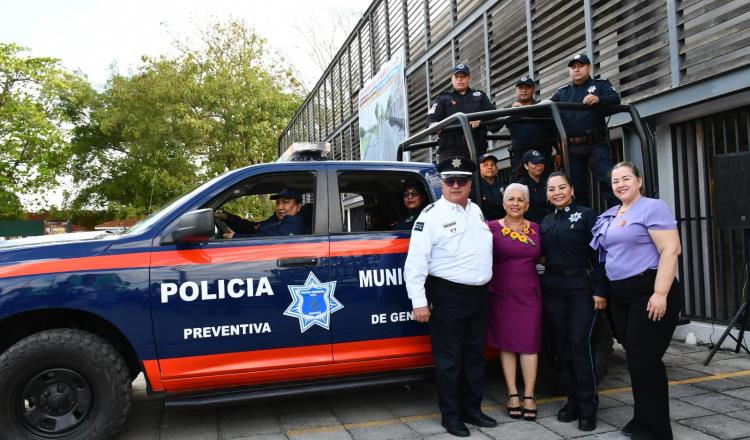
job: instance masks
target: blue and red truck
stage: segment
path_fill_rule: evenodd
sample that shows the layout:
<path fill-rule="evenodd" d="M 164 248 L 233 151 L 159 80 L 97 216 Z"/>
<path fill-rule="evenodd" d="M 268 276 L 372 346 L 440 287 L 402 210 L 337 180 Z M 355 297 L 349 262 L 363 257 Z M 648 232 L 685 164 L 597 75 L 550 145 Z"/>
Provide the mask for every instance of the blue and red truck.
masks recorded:
<path fill-rule="evenodd" d="M 82 439 L 107 437 L 116 431 L 128 415 L 132 380 L 143 371 L 150 393 L 165 395 L 167 405 L 199 405 L 237 402 L 253 398 L 393 383 L 423 377 L 432 361 L 426 327 L 413 321 L 402 273 L 411 231 L 393 231 L 388 228 L 401 214 L 401 190 L 406 179 L 421 184 L 431 199 L 440 197 L 438 176 L 432 164 L 301 161 L 257 165 L 232 171 L 206 183 L 138 223 L 124 234 L 111 234 L 46 243 L 9 245 L 0 249 L 0 437 L 6 439 Z M 241 207 L 243 199 L 260 200 L 289 186 L 303 192 L 308 233 L 300 235 L 224 239 L 214 223 L 214 210 Z"/>
<path fill-rule="evenodd" d="M 130 405 L 132 380 L 143 372 L 150 394 L 163 396 L 167 406 L 220 405 L 255 399 L 415 381 L 430 376 L 431 352 L 427 327 L 413 321 L 402 273 L 411 231 L 394 231 L 391 226 L 405 213 L 401 195 L 405 182 L 421 186 L 431 202 L 442 196 L 436 167 L 427 163 L 294 160 L 256 165 L 234 170 L 207 182 L 159 210 L 122 234 L 67 234 L 53 242 L 9 241 L 0 246 L 0 439 L 62 440 L 106 438 L 115 434 L 126 419 Z M 291 186 L 302 194 L 305 234 L 283 236 L 246 236 L 226 240 L 214 215 L 218 209 L 242 216 L 269 202 L 269 196 Z M 431 145 L 417 140 L 458 123 L 475 155 L 466 115 L 458 114 L 404 141 L 398 153 Z M 651 181 L 648 140 L 634 108 L 619 105 L 612 111 L 629 112 L 644 146 L 647 184 Z M 505 109 L 471 115 L 485 123 L 502 118 L 523 116 L 524 109 Z M 567 145 L 555 102 L 534 106 L 548 109 L 562 137 L 561 154 L 567 159 Z M 601 331 L 604 360 L 612 348 L 609 328 Z"/>

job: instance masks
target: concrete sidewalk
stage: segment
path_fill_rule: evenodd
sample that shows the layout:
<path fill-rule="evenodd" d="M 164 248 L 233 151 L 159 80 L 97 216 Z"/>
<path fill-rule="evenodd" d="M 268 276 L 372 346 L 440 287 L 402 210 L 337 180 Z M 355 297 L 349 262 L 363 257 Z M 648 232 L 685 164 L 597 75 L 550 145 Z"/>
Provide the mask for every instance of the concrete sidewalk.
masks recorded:
<path fill-rule="evenodd" d="M 454 439 L 442 427 L 437 409 L 434 383 L 422 383 L 409 387 L 392 387 L 375 391 L 342 393 L 330 396 L 313 398 L 293 398 L 271 403 L 257 403 L 234 407 L 181 410 L 165 410 L 162 401 L 148 398 L 143 380 L 139 379 L 134 385 L 134 400 L 131 415 L 117 440 L 178 440 L 205 439 L 209 440 L 346 439 L 367 440 L 404 439 Z M 670 382 L 670 403 L 674 437 L 681 440 L 726 439 L 750 439 L 750 355 L 723 351 L 717 354 L 708 367 L 701 364 L 708 354 L 708 349 L 674 342 L 664 357 Z M 473 439 L 535 440 L 576 438 L 591 439 L 628 439 L 618 431 L 632 416 L 632 398 L 623 350 L 616 345 L 607 376 L 600 386 L 600 404 L 598 429 L 592 433 L 583 433 L 577 430 L 577 422 L 561 423 L 556 420 L 556 413 L 564 403 L 564 398 L 538 395 L 539 416 L 536 422 L 519 421 L 508 418 L 505 409 L 505 391 L 498 371 L 488 373 L 484 410 L 499 421 L 498 427 L 490 429 L 470 427 Z"/>

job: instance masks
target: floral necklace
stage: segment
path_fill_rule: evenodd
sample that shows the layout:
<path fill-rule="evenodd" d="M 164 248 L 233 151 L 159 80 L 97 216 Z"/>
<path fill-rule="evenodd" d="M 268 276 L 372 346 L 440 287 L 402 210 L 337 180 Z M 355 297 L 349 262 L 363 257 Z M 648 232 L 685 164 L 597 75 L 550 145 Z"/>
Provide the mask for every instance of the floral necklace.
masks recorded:
<path fill-rule="evenodd" d="M 508 226 L 504 226 L 498 218 L 498 223 L 502 227 L 501 232 L 504 237 L 508 237 L 512 240 L 517 240 L 522 243 L 528 245 L 535 246 L 535 242 L 530 236 L 536 235 L 535 231 L 531 229 L 529 223 L 524 223 L 524 227 L 522 229 L 512 228 Z"/>

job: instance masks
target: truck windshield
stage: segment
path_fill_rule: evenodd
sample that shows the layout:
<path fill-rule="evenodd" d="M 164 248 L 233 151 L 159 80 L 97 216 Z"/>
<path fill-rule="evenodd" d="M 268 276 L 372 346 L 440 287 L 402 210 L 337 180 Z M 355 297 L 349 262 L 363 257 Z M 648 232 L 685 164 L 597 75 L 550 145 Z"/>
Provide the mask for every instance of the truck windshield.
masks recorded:
<path fill-rule="evenodd" d="M 170 213 L 175 209 L 214 183 L 218 179 L 222 177 L 223 175 L 210 180 L 197 187 L 191 191 L 158 209 L 136 224 L 126 231 L 125 234 L 137 234 L 146 230 Z"/>

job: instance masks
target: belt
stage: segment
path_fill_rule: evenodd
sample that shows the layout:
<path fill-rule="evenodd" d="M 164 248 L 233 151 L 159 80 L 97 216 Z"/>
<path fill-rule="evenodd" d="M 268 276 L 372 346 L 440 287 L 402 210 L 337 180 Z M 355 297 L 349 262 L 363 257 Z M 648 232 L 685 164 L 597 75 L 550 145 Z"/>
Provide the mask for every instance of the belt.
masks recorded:
<path fill-rule="evenodd" d="M 469 285 L 458 283 L 441 278 L 430 275 L 428 275 L 426 282 L 443 286 L 459 292 L 466 293 L 483 293 L 486 289 L 487 284 L 479 285 Z"/>
<path fill-rule="evenodd" d="M 607 138 L 604 133 L 593 132 L 582 136 L 570 136 L 568 139 L 568 143 L 571 145 L 591 145 L 596 143 Z"/>
<path fill-rule="evenodd" d="M 587 270 L 585 269 L 563 268 L 559 267 L 545 267 L 545 273 L 547 273 L 558 276 L 569 277 L 585 275 L 587 274 Z"/>

